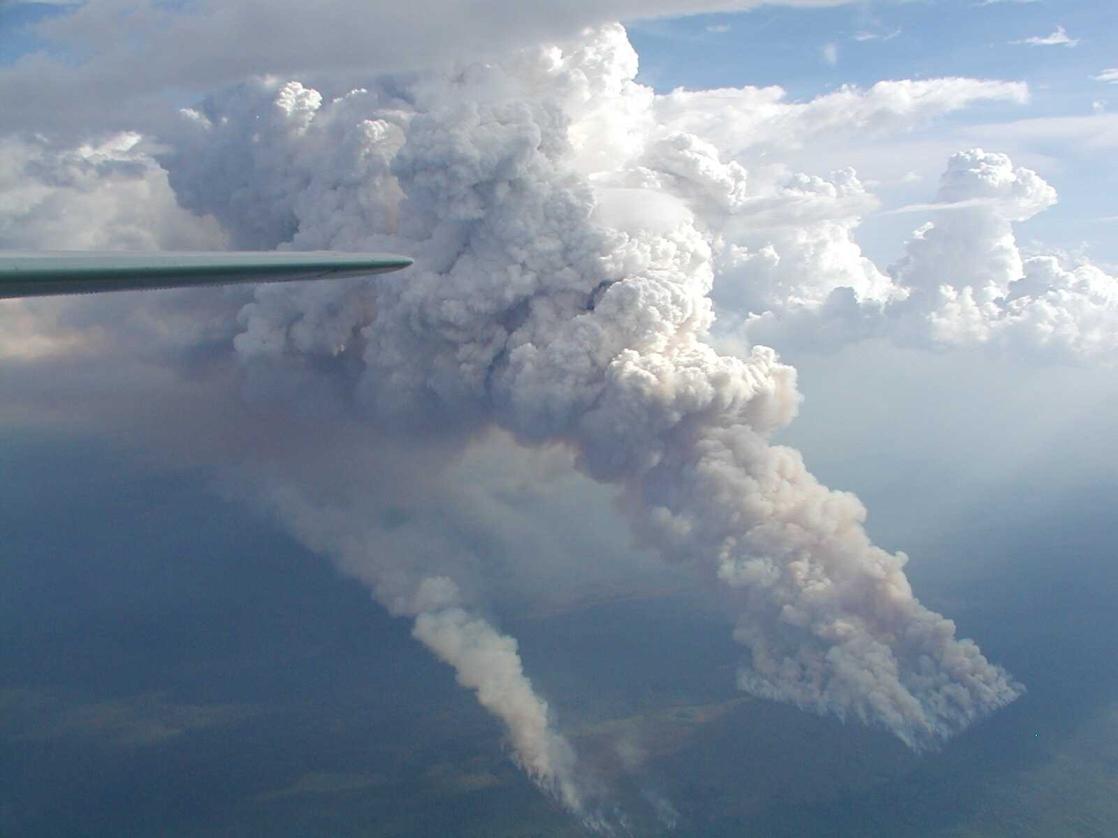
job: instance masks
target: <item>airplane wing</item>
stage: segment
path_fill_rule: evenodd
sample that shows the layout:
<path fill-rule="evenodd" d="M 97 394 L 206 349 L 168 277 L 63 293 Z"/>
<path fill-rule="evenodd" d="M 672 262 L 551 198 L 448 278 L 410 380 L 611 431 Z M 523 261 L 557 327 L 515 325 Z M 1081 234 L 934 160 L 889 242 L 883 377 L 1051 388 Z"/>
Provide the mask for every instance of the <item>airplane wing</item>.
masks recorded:
<path fill-rule="evenodd" d="M 360 276 L 398 270 L 413 264 L 410 258 L 388 254 L 317 252 L 162 252 L 145 253 L 131 252 L 92 253 L 72 252 L 0 253 L 0 299 L 129 290 L 304 280 Z"/>

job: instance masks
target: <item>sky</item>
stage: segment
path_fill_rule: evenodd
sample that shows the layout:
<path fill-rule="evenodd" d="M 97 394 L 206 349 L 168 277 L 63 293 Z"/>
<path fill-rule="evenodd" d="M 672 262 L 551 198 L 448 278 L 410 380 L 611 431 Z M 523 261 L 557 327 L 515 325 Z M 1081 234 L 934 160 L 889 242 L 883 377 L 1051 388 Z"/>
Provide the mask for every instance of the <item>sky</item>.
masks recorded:
<path fill-rule="evenodd" d="M 951 136 L 1013 152 L 1015 157 L 1043 168 L 1064 199 L 1041 219 L 1024 228 L 1025 233 L 1067 250 L 1088 249 L 1098 258 L 1113 263 L 1118 257 L 1114 244 L 1114 171 L 1111 165 L 1115 139 L 1113 83 L 1099 78 L 1113 64 L 1118 25 L 1099 2 L 994 2 L 940 0 L 936 2 L 850 4 L 828 9 L 792 9 L 774 6 L 736 14 L 706 14 L 680 19 L 636 22 L 629 31 L 641 58 L 641 79 L 659 90 L 743 85 L 779 85 L 797 99 L 816 96 L 845 84 L 868 86 L 884 78 L 924 78 L 956 75 L 1026 81 L 1031 89 L 1029 106 L 981 108 L 950 117 Z M 879 258 L 892 260 L 911 220 L 869 219 L 862 228 L 862 242 Z M 927 157 L 926 145 L 907 154 L 901 147 L 892 151 L 925 178 L 933 179 L 939 172 L 921 167 Z M 899 206 L 919 201 L 916 184 L 903 184 L 884 195 Z M 1060 31 L 1067 35 L 1050 44 L 1040 43 Z"/>
<path fill-rule="evenodd" d="M 415 267 L 380 279 L 0 302 L 0 433 L 5 441 L 7 635 L 19 638 L 3 662 L 3 698 L 23 721 L 3 735 L 20 747 L 7 769 L 47 779 L 5 802 L 6 829 L 132 828 L 90 802 L 108 793 L 132 801 L 169 794 L 127 779 L 161 747 L 208 778 L 216 765 L 239 765 L 236 781 L 187 788 L 212 830 L 275 824 L 277 799 L 316 826 L 391 815 L 398 834 L 466 822 L 481 835 L 541 822 L 556 834 L 824 833 L 829 822 L 860 835 L 894 811 L 918 813 L 894 834 L 948 834 L 941 818 L 912 802 L 925 782 L 980 813 L 1022 818 L 1019 801 L 1062 760 L 1079 760 L 1077 805 L 1025 817 L 1035 830 L 1105 821 L 1110 778 L 1083 742 L 1118 748 L 1108 726 L 1116 700 L 1107 631 L 1114 545 L 1105 521 L 1115 495 L 1118 325 L 1113 22 L 1104 2 L 569 2 L 537 8 L 508 3 L 156 3 L 95 0 L 77 4 L 0 3 L 0 249 L 322 249 L 406 252 Z M 394 724 L 423 748 L 385 740 L 358 758 L 339 744 L 417 700 L 433 710 Z M 76 789 L 42 742 L 112 766 L 101 792 Z M 233 742 L 253 753 L 281 727 L 303 773 L 228 757 Z M 135 810 L 173 834 L 196 834 L 200 823 L 146 803 Z M 796 776 L 793 764 L 839 765 L 853 758 L 863 770 Z M 51 789 L 83 802 L 53 823 Z M 800 804 L 765 781 L 795 775 Z M 458 739 L 432 719 L 461 719 Z"/>

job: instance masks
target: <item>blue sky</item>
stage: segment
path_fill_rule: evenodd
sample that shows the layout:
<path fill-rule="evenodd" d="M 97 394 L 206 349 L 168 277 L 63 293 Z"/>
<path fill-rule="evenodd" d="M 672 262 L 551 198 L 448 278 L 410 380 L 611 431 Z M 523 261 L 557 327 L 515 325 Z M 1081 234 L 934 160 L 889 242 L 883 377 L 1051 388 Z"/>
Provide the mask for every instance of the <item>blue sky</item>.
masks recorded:
<path fill-rule="evenodd" d="M 1029 105 L 987 104 L 945 117 L 937 124 L 945 135 L 953 127 L 1039 118 L 1084 117 L 1118 108 L 1118 87 L 1094 79 L 1104 70 L 1118 65 L 1118 16 L 1107 0 L 976 3 L 972 0 L 929 0 L 925 2 L 872 2 L 818 9 L 767 6 L 740 13 L 700 15 L 668 20 L 638 21 L 629 25 L 630 37 L 641 58 L 641 79 L 657 89 L 779 85 L 794 99 L 807 99 L 849 84 L 865 87 L 884 79 L 960 76 L 1026 81 L 1032 94 Z M 1061 203 L 1022 227 L 1022 234 L 1071 251 L 1086 249 L 1097 259 L 1118 263 L 1118 168 L 1112 164 L 1118 145 L 1113 127 L 1105 148 L 1073 148 L 1061 138 L 1031 140 L 1030 147 L 1061 162 L 1058 169 L 1041 172 L 1060 192 Z M 868 252 L 887 262 L 896 257 L 914 217 L 868 219 L 859 236 Z M 930 199 L 927 181 L 884 196 L 886 207 Z M 1052 35 L 1062 26 L 1075 46 L 1014 43 Z M 928 176 L 938 174 L 939 161 L 929 161 Z M 827 45 L 835 46 L 833 65 L 824 54 Z M 1000 150 L 995 139 L 988 150 Z"/>
<path fill-rule="evenodd" d="M 34 51 L 48 47 L 47 42 L 35 34 L 34 25 L 51 17 L 67 13 L 69 7 L 63 4 L 8 2 L 0 5 L 0 65 L 11 63 L 21 56 Z"/>
<path fill-rule="evenodd" d="M 630 36 L 642 59 L 642 78 L 659 89 L 778 84 L 798 98 L 813 96 L 843 84 L 869 85 L 883 78 L 920 78 L 955 75 L 1026 80 L 1034 87 L 1038 107 L 1048 113 L 1079 113 L 1109 92 L 1105 85 L 1088 80 L 1117 61 L 1118 18 L 1103 0 L 1022 3 L 1006 2 L 981 5 L 963 0 L 940 0 L 936 2 L 870 3 L 811 9 L 768 6 L 741 13 L 700 15 L 680 19 L 633 22 Z M 1073 48 L 1030 46 L 1011 42 L 1050 35 L 1060 25 L 1079 43 Z M 827 62 L 823 49 L 830 43 L 837 47 L 835 64 Z"/>

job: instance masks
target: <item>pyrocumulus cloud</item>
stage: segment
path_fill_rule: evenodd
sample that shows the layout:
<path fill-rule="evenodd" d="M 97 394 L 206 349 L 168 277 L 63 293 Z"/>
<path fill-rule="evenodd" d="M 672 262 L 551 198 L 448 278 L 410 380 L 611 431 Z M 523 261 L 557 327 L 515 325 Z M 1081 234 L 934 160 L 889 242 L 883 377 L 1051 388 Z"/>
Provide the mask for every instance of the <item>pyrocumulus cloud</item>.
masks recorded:
<path fill-rule="evenodd" d="M 883 728 L 916 749 L 932 748 L 1018 696 L 1022 687 L 915 597 L 904 574 L 905 556 L 875 547 L 864 530 L 866 510 L 854 495 L 829 489 L 811 475 L 798 452 L 770 440 L 797 415 L 796 373 L 761 341 L 847 341 L 875 335 L 923 345 L 1011 345 L 1079 361 L 1112 352 L 1118 307 L 1114 280 L 1097 267 L 1052 255 L 1021 256 L 1012 227 L 1054 203 L 1056 194 L 1040 176 L 999 155 L 975 149 L 951 157 L 929 223 L 914 234 L 900 263 L 884 271 L 860 253 L 853 231 L 877 201 L 851 168 L 820 176 L 748 166 L 749 157 L 836 131 L 886 133 L 987 99 L 1025 101 L 1023 85 L 970 79 L 888 82 L 792 104 L 773 88 L 658 95 L 636 82 L 637 58 L 620 26 L 610 24 L 566 43 L 524 49 L 487 63 L 385 77 L 330 101 L 301 82 L 257 78 L 181 111 L 154 158 L 131 135 L 66 153 L 15 140 L 0 149 L 6 199 L 23 220 L 2 229 L 7 243 L 57 234 L 73 206 L 114 210 L 86 213 L 84 240 L 128 245 L 128 195 L 161 208 L 152 244 L 228 241 L 232 247 L 366 249 L 406 252 L 417 261 L 408 272 L 369 282 L 260 287 L 250 302 L 230 293 L 206 335 L 164 329 L 160 358 L 190 354 L 192 375 L 237 387 L 255 408 L 279 417 L 313 413 L 319 436 L 423 440 L 454 454 L 480 434 L 499 428 L 526 446 L 565 446 L 584 475 L 617 488 L 633 531 L 645 545 L 724 588 L 737 610 L 734 638 L 745 648 L 737 684 L 750 693 Z M 527 677 L 515 639 L 501 632 L 488 610 L 476 552 L 429 528 L 384 523 L 384 489 L 354 468 L 345 480 L 300 486 L 282 464 L 307 455 L 272 444 L 244 483 L 298 537 L 368 585 L 387 608 L 414 621 L 414 633 L 505 726 L 515 760 L 543 788 L 595 825 L 596 792 L 546 702 Z M 44 316 L 42 329 L 64 335 L 42 352 L 64 354 L 91 329 L 79 316 Z M 23 330 L 38 309 L 12 306 L 7 316 Z M 201 399 L 189 411 L 217 410 Z M 122 330 L 151 324 L 135 317 Z"/>

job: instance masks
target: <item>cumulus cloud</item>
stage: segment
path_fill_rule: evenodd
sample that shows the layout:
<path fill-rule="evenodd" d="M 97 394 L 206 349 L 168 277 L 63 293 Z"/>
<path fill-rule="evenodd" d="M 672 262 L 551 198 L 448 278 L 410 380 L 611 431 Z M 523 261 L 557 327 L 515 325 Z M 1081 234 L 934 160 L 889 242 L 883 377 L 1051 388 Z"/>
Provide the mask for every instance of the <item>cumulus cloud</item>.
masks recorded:
<path fill-rule="evenodd" d="M 1005 295 L 1010 283 L 1021 276 L 1022 264 L 1012 229 L 1012 223 L 1027 220 L 1057 202 L 1055 190 L 1031 170 L 1015 167 L 1007 156 L 976 149 L 954 155 L 942 177 L 937 201 L 946 207 L 931 224 L 921 229 L 909 244 L 905 258 L 895 271 L 900 282 L 909 289 L 924 290 L 942 285 L 979 287 L 994 297 Z"/>
<path fill-rule="evenodd" d="M 77 249 L 95 250 L 224 249 L 226 237 L 213 217 L 197 216 L 180 208 L 164 171 L 141 146 L 141 136 L 129 131 L 75 147 L 55 147 L 45 141 L 0 137 L 0 248 L 44 250 Z"/>
<path fill-rule="evenodd" d="M 414 632 L 505 726 L 517 760 L 542 787 L 595 824 L 596 791 L 523 667 L 516 644 L 489 611 L 484 552 L 427 519 L 412 527 L 387 496 L 429 496 L 441 470 L 479 437 L 498 429 L 524 445 L 562 447 L 582 473 L 616 490 L 630 527 L 650 550 L 722 587 L 738 611 L 734 636 L 745 648 L 738 684 L 754 694 L 884 728 L 916 749 L 934 747 L 1019 695 L 1021 686 L 915 597 L 904 574 L 906 557 L 874 546 L 863 528 L 867 512 L 855 496 L 822 486 L 796 451 L 771 441 L 797 414 L 796 372 L 764 345 L 716 350 L 717 330 L 759 328 L 822 323 L 842 340 L 881 332 L 941 342 L 1016 340 L 1101 352 L 1114 299 L 1104 274 L 1051 261 L 1021 259 L 1011 226 L 1052 204 L 1056 194 L 1037 174 L 977 149 L 952 158 L 935 204 L 949 206 L 913 239 L 901 264 L 884 272 L 861 254 L 853 231 L 877 202 L 853 170 L 808 175 L 756 160 L 780 144 L 806 144 L 830 131 L 886 134 L 984 100 L 1023 101 L 1028 90 L 1020 84 L 964 79 L 885 82 L 793 104 L 776 88 L 656 94 L 635 82 L 637 59 L 621 27 L 611 24 L 564 43 L 522 49 L 496 60 L 384 77 L 339 96 L 324 96 L 308 83 L 265 77 L 223 91 L 165 121 L 156 158 L 127 148 L 138 167 L 121 182 L 110 166 L 95 179 L 112 192 L 136 181 L 161 184 L 140 202 L 158 206 L 173 189 L 176 219 L 220 227 L 233 246 L 397 250 L 417 259 L 409 272 L 366 282 L 261 287 L 253 296 L 209 297 L 205 337 L 174 318 L 192 296 L 152 295 L 117 304 L 134 310 L 101 357 L 147 345 L 154 364 L 193 387 L 173 411 L 214 459 L 242 465 L 239 485 L 304 541 L 369 586 L 387 608 L 414 621 Z M 95 304 L 64 302 L 41 308 L 41 327 L 93 332 Z M 127 228 L 126 215 L 107 215 L 105 237 Z M 63 185 L 59 207 L 86 194 Z M 30 372 L 12 392 L 36 392 Z"/>
<path fill-rule="evenodd" d="M 1059 254 L 1023 255 L 1014 234 L 1014 225 L 1028 220 L 1057 202 L 1056 191 L 1034 171 L 1015 166 L 1007 155 L 974 149 L 951 156 L 934 203 L 901 208 L 906 212 L 930 212 L 934 219 L 915 231 L 901 260 L 882 276 L 875 295 L 852 283 L 836 285 L 825 299 L 786 295 L 770 298 L 767 305 L 753 303 L 746 328 L 753 339 L 806 345 L 833 344 L 885 335 L 899 342 L 941 347 L 985 345 L 1002 350 L 1071 362 L 1104 361 L 1112 356 L 1118 333 L 1118 280 L 1094 265 Z M 861 256 L 851 241 L 851 254 Z"/>

